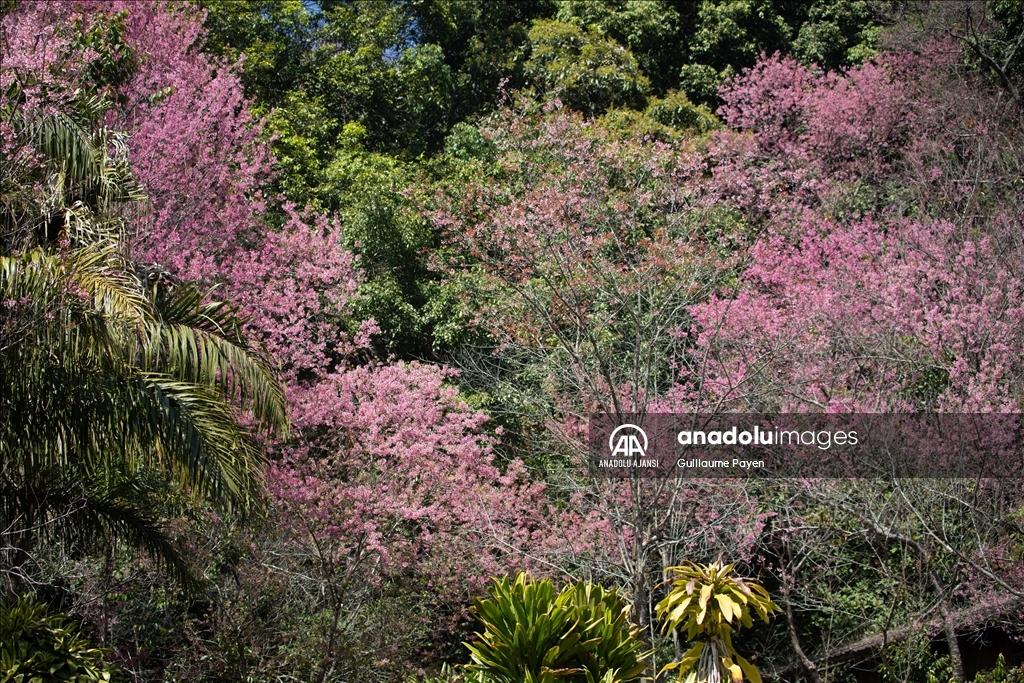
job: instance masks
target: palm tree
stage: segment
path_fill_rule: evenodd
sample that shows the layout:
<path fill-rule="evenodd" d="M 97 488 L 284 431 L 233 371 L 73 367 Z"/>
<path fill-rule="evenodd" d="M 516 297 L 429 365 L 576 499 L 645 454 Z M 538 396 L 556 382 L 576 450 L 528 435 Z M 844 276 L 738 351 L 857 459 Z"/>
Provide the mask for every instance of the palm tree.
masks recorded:
<path fill-rule="evenodd" d="M 94 98 L 78 98 L 70 111 L 26 113 L 15 91 L 0 114 L 32 153 L 10 157 L 19 167 L 5 174 L 0 189 L 0 557 L 8 593 L 26 578 L 25 565 L 39 541 L 57 540 L 83 547 L 101 538 L 124 541 L 142 548 L 186 585 L 195 583 L 187 566 L 144 503 L 143 481 L 153 473 L 224 509 L 253 510 L 259 502 L 263 461 L 257 438 L 288 429 L 284 393 L 268 359 L 245 338 L 242 321 L 227 302 L 213 301 L 197 286 L 149 276 L 128 259 L 122 237 L 128 214 L 143 198 L 128 169 L 123 139 L 97 125 L 103 104 Z"/>

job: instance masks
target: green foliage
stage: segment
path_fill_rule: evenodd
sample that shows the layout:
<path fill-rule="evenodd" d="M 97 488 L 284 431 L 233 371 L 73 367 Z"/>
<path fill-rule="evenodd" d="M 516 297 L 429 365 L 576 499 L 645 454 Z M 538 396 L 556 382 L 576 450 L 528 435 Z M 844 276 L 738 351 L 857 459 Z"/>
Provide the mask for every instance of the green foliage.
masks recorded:
<path fill-rule="evenodd" d="M 839 68 L 871 56 L 876 34 L 867 3 L 862 0 L 816 0 L 810 3 L 788 3 L 781 0 L 703 0 L 697 15 L 697 27 L 689 41 L 689 64 L 682 68 L 680 87 L 694 98 L 704 102 L 715 93 L 711 90 L 727 77 L 752 64 L 761 53 L 792 52 L 806 62 L 814 62 L 827 69 Z"/>
<path fill-rule="evenodd" d="M 70 33 L 73 40 L 72 45 L 74 49 L 88 49 L 95 56 L 84 65 L 84 80 L 104 96 L 115 95 L 115 89 L 128 82 L 138 69 L 138 64 L 133 47 L 125 40 L 127 12 L 122 11 L 112 15 L 96 14 L 88 26 L 84 26 L 80 20 L 75 22 Z"/>
<path fill-rule="evenodd" d="M 882 663 L 878 667 L 879 678 L 885 683 L 901 683 L 905 681 L 925 681 L 929 683 L 949 683 L 953 680 L 953 672 L 949 656 L 940 656 L 931 650 L 930 639 L 926 633 L 920 631 L 914 633 L 901 642 L 889 644 L 885 649 Z"/>
<path fill-rule="evenodd" d="M 564 0 L 556 17 L 611 38 L 632 50 L 645 76 L 652 80 L 654 94 L 663 95 L 673 89 L 680 89 L 698 103 L 715 102 L 717 89 L 726 78 L 753 64 L 761 53 L 793 53 L 807 62 L 815 62 L 826 68 L 836 68 L 858 62 L 873 56 L 878 32 L 866 2 L 859 0 L 815 0 L 811 2 L 790 2 L 779 0 L 613 0 L 600 3 L 583 0 Z"/>
<path fill-rule="evenodd" d="M 379 324 L 381 351 L 407 358 L 431 357 L 448 349 L 457 335 L 450 327 L 462 319 L 449 315 L 456 305 L 424 263 L 424 252 L 436 246 L 436 237 L 418 215 L 407 190 L 419 181 L 423 157 L 440 151 L 450 141 L 454 155 L 476 154 L 458 146 L 459 131 L 449 140 L 449 128 L 461 118 L 493 105 L 501 78 L 521 72 L 529 19 L 553 11 L 547 2 L 502 3 L 430 1 L 414 3 L 272 3 L 255 0 L 205 3 L 210 34 L 206 48 L 235 59 L 244 51 L 247 59 L 242 76 L 259 112 L 269 114 L 267 130 L 273 133 L 278 172 L 276 183 L 287 199 L 299 205 L 341 214 L 349 247 L 358 254 L 366 277 L 354 306 L 355 323 L 372 317 Z M 487 149 L 478 139 L 471 144 L 478 152 Z"/>
<path fill-rule="evenodd" d="M 745 66 L 752 64 L 761 52 L 770 52 L 786 48 L 791 29 L 773 0 L 739 0 L 735 1 L 703 0 L 698 11 L 697 27 L 689 41 L 690 68 L 681 73 L 681 87 L 689 94 L 703 100 L 712 94 L 707 90 Z M 704 91 L 693 90 L 699 85 Z M 716 74 L 713 80 L 709 68 Z"/>
<path fill-rule="evenodd" d="M 1015 98 L 1019 99 L 1024 89 L 1024 18 L 1024 2 L 1020 0 L 988 0 L 983 8 L 965 3 L 957 9 L 955 28 L 949 33 L 964 42 L 968 52 L 968 62 L 980 70 L 988 73 Z"/>
<path fill-rule="evenodd" d="M 322 183 L 318 190 L 319 203 L 338 211 L 344 222 L 347 246 L 360 257 L 359 264 L 367 279 L 360 287 L 352 308 L 356 321 L 374 319 L 382 330 L 378 338 L 389 353 L 398 353 L 405 357 L 421 357 L 430 355 L 434 349 L 431 343 L 435 321 L 431 316 L 432 309 L 448 306 L 435 279 L 427 270 L 423 253 L 434 245 L 435 239 L 423 218 L 416 213 L 414 200 L 405 189 L 414 183 L 415 167 L 390 155 L 368 150 L 364 145 L 368 131 L 360 123 L 350 122 L 342 128 L 333 157 L 324 170 Z"/>
<path fill-rule="evenodd" d="M 917 655 L 916 659 L 912 658 L 910 669 L 905 671 L 900 669 L 907 666 L 906 656 L 896 648 L 896 662 L 891 659 L 892 652 L 888 653 L 887 662 L 881 666 L 879 672 L 884 683 L 921 680 L 927 683 L 955 683 L 949 656 L 937 656 L 928 650 L 927 639 L 923 639 L 924 651 Z M 1006 663 L 1004 656 L 1000 653 L 993 669 L 979 672 L 967 683 L 1024 683 L 1024 667 L 1010 668 Z M 888 650 L 894 650 L 893 645 Z"/>
<path fill-rule="evenodd" d="M 1020 0 L 988 0 L 988 5 L 998 26 L 991 39 L 994 43 L 993 48 L 996 63 L 1000 64 L 1007 80 L 1019 87 L 1024 76 L 1024 52 L 1021 38 L 1024 34 L 1024 2 Z"/>
<path fill-rule="evenodd" d="M 598 119 L 599 123 L 616 137 L 625 141 L 649 139 L 669 143 L 676 143 L 685 137 L 700 136 L 721 127 L 721 124 L 705 105 L 695 105 L 680 91 L 671 91 L 663 98 L 653 97 L 649 98 L 647 108 L 642 112 L 630 109 L 612 109 Z"/>
<path fill-rule="evenodd" d="M 556 0 L 518 0 L 514 2 L 495 2 L 488 0 L 420 0 L 404 5 L 419 43 L 436 45 L 441 51 L 452 75 L 452 92 L 449 123 L 455 124 L 495 107 L 503 82 L 507 88 L 520 88 L 524 83 L 523 67 L 529 42 L 527 34 L 533 20 L 552 17 L 556 9 Z"/>
<path fill-rule="evenodd" d="M 281 105 L 287 96 L 293 94 L 293 87 L 305 78 L 312 63 L 317 17 L 302 0 L 202 0 L 198 3 L 206 10 L 206 26 L 208 30 L 204 50 L 223 56 L 233 63 L 245 56 L 244 81 L 247 93 L 272 106 Z"/>
<path fill-rule="evenodd" d="M 755 582 L 734 576 L 734 565 L 721 566 L 717 563 L 704 566 L 691 563 L 668 569 L 675 575 L 670 592 L 656 605 L 656 613 L 663 621 L 663 627 L 667 632 L 685 628 L 687 640 L 695 642 L 679 661 L 668 664 L 662 670 L 678 669 L 678 680 L 694 683 L 725 679 L 728 675 L 734 683 L 740 683 L 745 678 L 753 683 L 761 683 L 761 677 L 756 667 L 739 655 L 732 643 L 732 632 L 753 625 L 752 615 L 756 614 L 767 624 L 771 615 L 779 610 L 763 587 Z"/>
<path fill-rule="evenodd" d="M 354 120 L 368 128 L 368 148 L 410 157 L 439 150 L 450 125 L 493 106 L 501 79 L 511 77 L 518 88 L 521 82 L 526 35 L 531 19 L 552 14 L 555 8 L 550 0 L 524 0 L 516 3 L 455 0 L 423 0 L 412 3 L 368 1 L 355 3 L 252 0 L 200 0 L 207 11 L 206 25 L 210 30 L 206 48 L 233 61 L 245 53 L 244 81 L 248 92 L 265 111 L 281 106 L 291 109 L 297 100 L 317 101 L 324 109 L 324 117 L 315 121 L 317 146 L 328 155 L 333 139 L 345 124 Z"/>
<path fill-rule="evenodd" d="M 630 109 L 612 109 L 597 119 L 601 127 L 611 133 L 611 137 L 625 141 L 630 140 L 643 139 L 669 143 L 673 143 L 683 136 L 681 132 L 672 127 L 663 124 L 654 119 L 644 112 L 640 112 Z"/>
<path fill-rule="evenodd" d="M 809 10 L 806 23 L 801 25 L 793 43 L 793 51 L 804 63 L 815 63 L 827 68 L 858 62 L 874 56 L 877 32 L 871 24 L 868 3 L 863 0 L 831 0 L 827 2 L 815 2 Z"/>
<path fill-rule="evenodd" d="M 98 124 L 108 105 L 103 95 L 80 94 L 62 108 L 26 108 L 22 106 L 24 94 L 16 81 L 8 89 L 0 104 L 0 123 L 8 125 L 25 152 L 7 160 L 5 172 L 0 180 L 0 253 L 56 239 L 59 233 L 70 225 L 93 236 L 115 234 L 121 229 L 119 217 L 111 213 L 115 205 L 141 201 L 145 196 L 131 173 L 127 156 L 126 136 Z"/>
<path fill-rule="evenodd" d="M 207 26 L 211 29 L 206 48 L 235 60 L 243 54 L 247 56 L 242 78 L 248 94 L 255 97 L 262 112 L 283 106 L 290 110 L 281 115 L 293 123 L 307 122 L 312 130 L 300 131 L 313 138 L 319 153 L 329 155 L 331 144 L 346 122 L 357 121 L 370 131 L 368 142 L 373 149 L 416 154 L 439 147 L 447 128 L 452 96 L 451 71 L 439 46 L 415 40 L 415 18 L 406 7 L 386 2 L 335 3 L 269 2 L 263 0 L 202 3 L 207 10 Z M 301 113 L 306 103 L 315 103 L 322 115 L 308 121 Z"/>
<path fill-rule="evenodd" d="M 535 22 L 529 34 L 531 46 L 530 58 L 526 64 L 526 72 L 543 92 L 555 93 L 567 106 L 592 116 L 614 107 L 628 106 L 637 109 L 643 108 L 651 83 L 641 72 L 638 63 L 629 50 L 610 39 L 576 25 L 557 21 L 544 20 Z"/>
<path fill-rule="evenodd" d="M 669 0 L 606 0 L 602 2 L 592 2 L 588 0 L 562 0 L 557 15 L 558 20 L 589 28 L 626 46 L 636 57 L 644 74 L 651 79 L 653 90 L 661 95 L 676 84 L 684 53 L 677 48 L 692 9 L 686 4 Z"/>
<path fill-rule="evenodd" d="M 477 127 L 467 123 L 457 123 L 452 129 L 445 142 L 445 154 L 452 159 L 464 160 L 479 159 L 485 161 L 493 161 L 495 157 L 495 151 L 493 143 L 485 138 Z"/>
<path fill-rule="evenodd" d="M 693 134 L 703 134 L 721 127 L 721 124 L 705 105 L 695 106 L 684 93 L 677 91 L 671 91 L 662 98 L 652 97 L 645 112 L 649 117 L 662 124 L 678 130 Z"/>
<path fill-rule="evenodd" d="M 493 582 L 490 599 L 474 599 L 477 616 L 485 628 L 478 641 L 468 645 L 473 662 L 466 667 L 468 671 L 484 674 L 488 680 L 504 683 L 570 681 L 593 683 L 612 683 L 638 680 L 647 667 L 639 630 L 628 622 L 630 607 L 616 591 L 585 583 L 570 585 L 557 592 L 549 580 L 535 581 L 522 572 L 511 583 L 507 577 Z"/>
<path fill-rule="evenodd" d="M 30 598 L 22 598 L 10 606 L 0 603 L 0 683 L 91 683 L 109 680 L 116 669 L 103 660 L 107 650 L 94 647 L 64 615 L 48 614 L 45 607 Z"/>
<path fill-rule="evenodd" d="M 446 663 L 442 665 L 440 672 L 436 675 L 425 675 L 418 677 L 411 677 L 406 679 L 405 683 L 489 683 L 487 676 L 481 672 L 468 672 L 460 667 L 454 667 Z"/>
<path fill-rule="evenodd" d="M 972 683 L 1024 683 L 1024 666 L 1013 668 L 1009 668 L 1006 663 L 1003 654 L 999 653 L 997 660 L 996 665 L 991 671 L 979 672 Z"/>
<path fill-rule="evenodd" d="M 143 548 L 186 583 L 192 583 L 187 569 L 153 517 L 141 509 L 145 490 L 135 484 L 143 472 L 155 470 L 225 507 L 248 508 L 258 504 L 262 457 L 248 430 L 239 424 L 236 406 L 250 410 L 264 425 L 283 428 L 286 423 L 283 394 L 268 364 L 247 348 L 232 309 L 222 302 L 206 302 L 202 292 L 190 286 L 149 293 L 111 246 L 90 245 L 57 256 L 38 249 L 11 257 L 0 257 L 0 298 L 22 302 L 17 314 L 26 332 L 5 344 L 0 353 L 0 370 L 5 379 L 0 398 L 6 418 L 0 428 L 0 488 L 3 492 L 0 519 L 6 529 L 16 520 L 37 531 L 21 533 L 20 545 L 30 549 L 34 535 L 88 546 L 109 534 Z"/>
<path fill-rule="evenodd" d="M 284 95 L 284 101 L 267 116 L 267 127 L 275 133 L 274 149 L 277 165 L 277 183 L 285 196 L 297 205 L 318 208 L 338 202 L 337 198 L 322 198 L 321 186 L 324 182 L 325 167 L 330 163 L 329 147 L 331 143 L 343 140 L 344 131 L 338 133 L 337 124 L 328 113 L 323 97 L 310 95 L 303 90 L 295 90 Z"/>

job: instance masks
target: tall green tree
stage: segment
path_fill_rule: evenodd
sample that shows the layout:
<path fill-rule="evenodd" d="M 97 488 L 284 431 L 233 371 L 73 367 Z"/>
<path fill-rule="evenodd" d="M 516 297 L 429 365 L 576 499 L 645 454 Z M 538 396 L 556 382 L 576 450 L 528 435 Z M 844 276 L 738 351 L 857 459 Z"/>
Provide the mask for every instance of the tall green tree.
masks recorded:
<path fill-rule="evenodd" d="M 353 311 L 360 320 L 375 319 L 382 330 L 378 340 L 388 351 L 409 359 L 435 356 L 435 328 L 450 307 L 435 277 L 426 268 L 421 252 L 436 246 L 436 240 L 406 194 L 421 173 L 421 161 L 442 149 L 452 124 L 494 101 L 506 70 L 522 72 L 522 50 L 531 18 L 544 3 L 424 2 L 267 2 L 260 0 L 239 0 L 228 2 L 205 2 L 209 32 L 205 48 L 234 61 L 245 54 L 243 81 L 259 112 L 267 115 L 278 165 L 277 188 L 297 205 L 338 213 L 345 225 L 346 246 L 358 254 L 366 277 Z"/>
<path fill-rule="evenodd" d="M 540 91 L 556 94 L 569 106 L 591 116 L 602 113 L 610 108 L 623 106 L 640 109 L 644 107 L 650 86 L 649 80 L 642 74 L 638 63 L 629 50 L 612 40 L 573 24 L 555 21 L 537 21 L 530 32 L 531 55 L 526 64 L 526 71 Z"/>
<path fill-rule="evenodd" d="M 645 75 L 651 80 L 655 94 L 660 96 L 673 89 L 683 90 L 693 100 L 706 103 L 715 101 L 718 87 L 730 76 L 754 64 L 762 53 L 793 53 L 806 62 L 833 69 L 857 63 L 870 56 L 877 32 L 869 4 L 863 0 L 816 0 L 809 2 L 782 0 L 613 0 L 599 3 L 582 0 L 563 0 L 559 6 L 557 19 L 590 28 L 628 47 L 637 58 Z"/>

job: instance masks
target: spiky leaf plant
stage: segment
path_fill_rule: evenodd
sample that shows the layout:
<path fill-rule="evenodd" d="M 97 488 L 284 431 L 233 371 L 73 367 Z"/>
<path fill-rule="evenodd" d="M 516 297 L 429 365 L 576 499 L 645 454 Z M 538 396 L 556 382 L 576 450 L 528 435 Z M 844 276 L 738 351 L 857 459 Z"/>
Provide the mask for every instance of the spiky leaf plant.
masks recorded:
<path fill-rule="evenodd" d="M 103 660 L 106 650 L 94 647 L 65 616 L 57 614 L 49 614 L 43 605 L 28 598 L 23 598 L 8 607 L 0 602 L 0 681 L 15 683 L 96 683 L 110 681 L 113 668 Z"/>
<path fill-rule="evenodd" d="M 522 572 L 511 583 L 507 577 L 495 580 L 490 590 L 491 598 L 474 600 L 477 615 L 484 628 L 477 643 L 467 644 L 473 661 L 465 668 L 498 683 L 552 683 L 559 681 L 577 683 L 624 683 L 637 680 L 647 668 L 639 631 L 628 621 L 630 607 L 617 591 L 586 583 L 570 584 L 558 593 L 549 580 L 535 581 Z"/>

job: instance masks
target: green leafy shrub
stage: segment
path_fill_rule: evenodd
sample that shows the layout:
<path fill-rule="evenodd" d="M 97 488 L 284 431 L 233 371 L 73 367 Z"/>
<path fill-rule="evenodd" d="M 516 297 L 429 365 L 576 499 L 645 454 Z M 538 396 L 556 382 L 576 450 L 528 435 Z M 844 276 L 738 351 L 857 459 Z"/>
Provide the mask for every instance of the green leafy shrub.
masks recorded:
<path fill-rule="evenodd" d="M 613 109 L 596 119 L 601 127 L 605 129 L 617 140 L 628 141 L 645 138 L 649 140 L 667 143 L 673 143 L 683 136 L 683 132 L 661 123 L 645 113 L 629 109 Z"/>
<path fill-rule="evenodd" d="M 978 673 L 972 683 L 1024 683 L 1024 667 L 1008 668 L 1003 655 L 999 654 L 994 670 Z"/>
<path fill-rule="evenodd" d="M 617 591 L 582 582 L 564 587 L 559 593 L 549 580 L 535 581 L 522 572 L 511 583 L 507 577 L 495 581 L 490 590 L 491 599 L 476 599 L 473 604 L 484 629 L 478 642 L 468 645 L 473 662 L 465 667 L 471 674 L 478 673 L 497 683 L 552 683 L 557 680 L 572 683 L 624 683 L 637 680 L 647 668 L 638 629 L 629 622 L 630 607 Z"/>
<path fill-rule="evenodd" d="M 53 682 L 88 683 L 110 680 L 114 669 L 103 660 L 107 650 L 94 647 L 65 615 L 48 614 L 45 607 L 30 598 L 21 598 L 12 606 L 0 605 L 0 683 L 49 683 Z"/>
<path fill-rule="evenodd" d="M 656 613 L 663 620 L 666 631 L 685 629 L 687 639 L 693 644 L 678 662 L 667 664 L 661 671 L 678 669 L 678 680 L 688 683 L 729 680 L 740 683 L 745 679 L 755 683 L 761 683 L 760 673 L 755 666 L 739 655 L 732 643 L 732 633 L 744 626 L 751 628 L 754 613 L 767 623 L 771 615 L 779 610 L 765 589 L 754 581 L 735 576 L 732 564 L 722 566 L 717 562 L 710 565 L 690 563 L 668 569 L 675 575 L 669 594 L 656 606 Z"/>
<path fill-rule="evenodd" d="M 705 105 L 694 105 L 684 93 L 677 91 L 671 91 L 663 98 L 651 97 L 645 113 L 651 118 L 661 124 L 681 131 L 685 131 L 696 134 L 702 134 L 721 128 L 721 124 Z"/>
<path fill-rule="evenodd" d="M 479 671 L 469 672 L 459 665 L 453 665 L 445 663 L 437 675 L 423 675 L 405 678 L 405 683 L 491 683 L 491 680 L 486 675 Z"/>
<path fill-rule="evenodd" d="M 543 92 L 557 93 L 566 105 L 589 116 L 595 116 L 613 107 L 627 107 L 643 109 L 651 84 L 641 71 L 638 63 L 630 51 L 613 40 L 575 25 L 557 21 L 541 20 L 535 22 L 530 32 L 531 56 L 525 64 L 526 74 L 532 78 Z"/>
<path fill-rule="evenodd" d="M 967 683 L 1024 683 L 1024 667 L 1011 668 L 1007 666 L 1003 654 L 999 654 L 995 667 L 991 670 L 979 672 L 973 679 L 969 679 Z M 949 655 L 937 656 L 929 652 L 931 656 L 931 663 L 922 680 L 926 679 L 927 683 L 955 683 Z M 900 679 L 892 675 L 891 667 L 881 667 L 882 681 L 895 680 L 908 680 L 905 676 Z M 926 655 L 920 659 L 926 659 Z"/>

